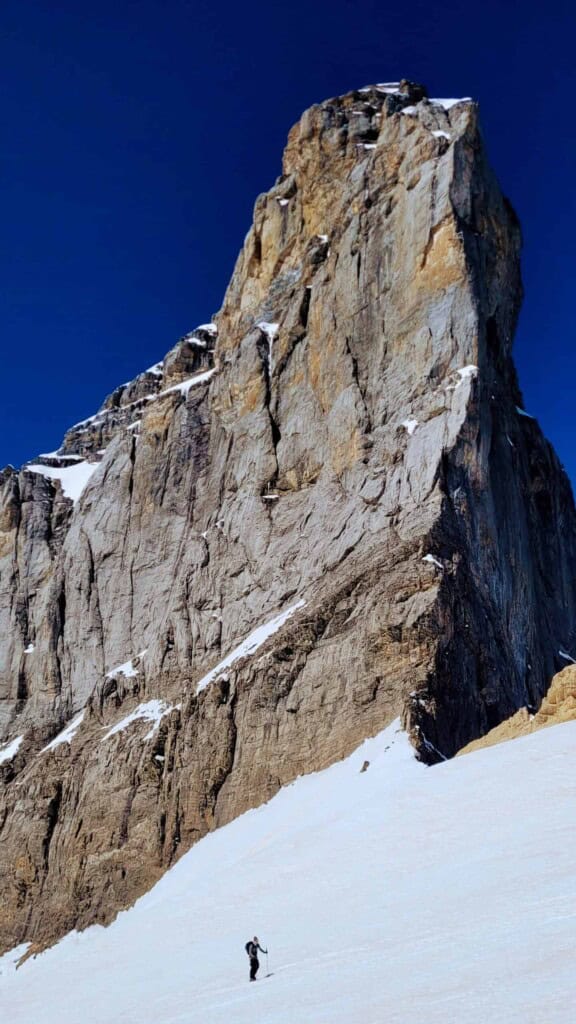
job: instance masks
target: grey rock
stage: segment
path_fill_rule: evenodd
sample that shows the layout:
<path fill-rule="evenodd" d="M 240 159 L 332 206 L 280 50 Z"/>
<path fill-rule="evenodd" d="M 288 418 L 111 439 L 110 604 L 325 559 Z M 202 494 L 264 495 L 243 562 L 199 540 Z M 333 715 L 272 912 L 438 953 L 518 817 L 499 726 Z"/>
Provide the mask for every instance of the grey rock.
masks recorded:
<path fill-rule="evenodd" d="M 156 367 L 115 391 L 94 418 L 71 429 L 50 466 L 61 469 L 67 458 L 101 460 L 74 505 L 57 482 L 25 469 L 0 474 L 0 725 L 4 739 L 25 738 L 4 776 L 1 821 L 0 947 L 29 939 L 41 946 L 71 928 L 111 920 L 202 835 L 262 801 L 301 773 L 323 768 L 400 715 L 420 757 L 431 762 L 449 756 L 527 703 L 538 706 L 571 638 L 575 609 L 576 519 L 569 482 L 535 421 L 517 413 L 522 402 L 510 353 L 521 296 L 518 224 L 485 159 L 474 102 L 440 105 L 412 82 L 354 92 L 311 108 L 289 134 L 281 178 L 255 205 L 254 219 L 213 329 L 192 331 Z M 226 666 L 198 693 L 197 683 L 261 626 L 290 608 L 294 613 L 254 651 Z M 155 729 L 141 717 L 108 736 L 118 722 L 154 700 L 163 713 Z M 70 742 L 45 745 L 81 711 L 85 714 Z"/>

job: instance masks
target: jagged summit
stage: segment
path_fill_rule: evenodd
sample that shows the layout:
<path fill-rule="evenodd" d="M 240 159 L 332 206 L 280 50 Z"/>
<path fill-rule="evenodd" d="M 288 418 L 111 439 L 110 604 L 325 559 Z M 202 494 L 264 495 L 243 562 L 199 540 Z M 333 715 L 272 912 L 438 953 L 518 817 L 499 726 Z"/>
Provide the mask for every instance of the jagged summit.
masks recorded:
<path fill-rule="evenodd" d="M 449 756 L 523 706 L 537 706 L 574 644 L 576 517 L 568 480 L 535 421 L 525 414 L 510 353 L 521 296 L 518 222 L 487 164 L 473 101 L 429 100 L 422 87 L 403 82 L 368 87 L 312 107 L 290 132 L 278 181 L 256 201 L 254 217 L 218 315 L 186 337 L 158 364 L 112 394 L 97 415 L 69 430 L 61 448 L 31 468 L 0 473 L 0 768 L 4 781 L 0 946 L 30 939 L 42 943 L 74 926 L 107 920 L 151 885 L 176 858 L 206 832 L 265 800 L 299 774 L 326 767 L 400 715 L 421 758 L 432 762 Z M 62 480 L 89 471 L 74 504 Z"/>
<path fill-rule="evenodd" d="M 66 433 L 61 447 L 54 452 L 41 455 L 26 464 L 26 468 L 68 469 L 72 458 L 87 459 L 92 465 L 101 461 L 107 447 L 121 430 L 139 430 L 143 413 L 148 403 L 172 393 L 198 373 L 214 368 L 214 354 L 218 329 L 216 323 L 210 322 L 199 326 L 181 338 L 175 347 L 159 362 L 140 373 L 131 381 L 118 387 L 105 401 L 97 413 L 71 427 Z M 381 109 L 420 118 L 422 124 L 427 124 L 435 137 L 450 141 L 449 118 L 443 117 L 442 111 L 449 111 L 458 104 L 471 103 L 471 99 L 429 99 L 425 86 L 405 80 L 399 82 L 381 83 L 355 90 L 344 97 L 326 101 L 320 106 L 328 112 L 333 103 L 341 104 L 347 119 L 345 123 L 347 131 L 352 118 L 352 135 L 359 147 L 369 149 L 376 144 L 366 140 L 378 139 L 379 131 L 376 121 L 381 117 Z M 277 201 L 285 207 L 290 199 L 283 197 Z M 60 479 L 55 473 L 52 479 Z"/>

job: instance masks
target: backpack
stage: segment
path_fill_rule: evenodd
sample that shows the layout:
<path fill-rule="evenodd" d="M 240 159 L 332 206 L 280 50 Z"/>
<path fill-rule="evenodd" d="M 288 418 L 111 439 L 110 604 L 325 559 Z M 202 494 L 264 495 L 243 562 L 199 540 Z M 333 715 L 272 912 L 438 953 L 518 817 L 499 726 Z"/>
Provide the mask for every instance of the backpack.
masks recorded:
<path fill-rule="evenodd" d="M 248 955 L 251 956 L 251 952 L 253 945 L 252 941 L 250 939 L 245 945 L 245 950 Z"/>

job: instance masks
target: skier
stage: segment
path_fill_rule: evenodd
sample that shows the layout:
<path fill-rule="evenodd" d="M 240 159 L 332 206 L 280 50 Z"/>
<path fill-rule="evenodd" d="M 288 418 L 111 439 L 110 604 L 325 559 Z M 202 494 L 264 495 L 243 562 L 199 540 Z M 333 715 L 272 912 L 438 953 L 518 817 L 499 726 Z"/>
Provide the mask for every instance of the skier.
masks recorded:
<path fill-rule="evenodd" d="M 258 950 L 266 955 L 268 951 L 263 949 L 259 944 L 258 936 L 254 936 L 253 940 L 247 942 L 245 948 L 250 960 L 250 974 L 249 979 L 251 982 L 257 980 L 256 975 L 259 969 Z"/>

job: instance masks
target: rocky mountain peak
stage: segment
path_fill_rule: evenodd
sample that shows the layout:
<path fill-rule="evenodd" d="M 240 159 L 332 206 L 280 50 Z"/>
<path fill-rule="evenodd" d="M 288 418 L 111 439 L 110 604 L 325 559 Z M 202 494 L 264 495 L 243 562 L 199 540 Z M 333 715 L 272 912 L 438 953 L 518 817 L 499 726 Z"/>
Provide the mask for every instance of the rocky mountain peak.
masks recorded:
<path fill-rule="evenodd" d="M 524 409 L 510 353 L 521 296 L 518 222 L 487 163 L 472 100 L 429 100 L 423 87 L 404 81 L 370 86 L 311 107 L 289 134 L 281 177 L 255 204 L 254 218 L 216 320 L 184 336 L 163 360 L 114 392 L 95 415 L 69 430 L 59 450 L 0 476 L 0 766 L 3 790 L 0 944 L 7 947 L 28 938 L 41 944 L 73 927 L 111 920 L 204 833 L 266 799 L 299 774 L 327 766 L 400 715 L 423 761 L 444 759 L 521 708 L 538 706 L 572 642 L 575 603 L 576 519 L 569 483 L 536 422 Z"/>

